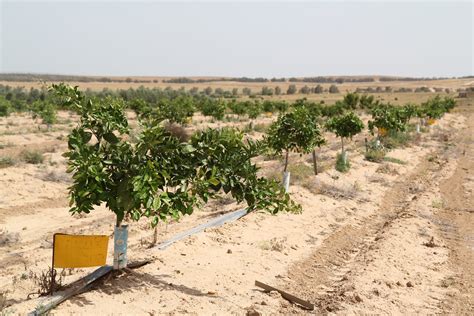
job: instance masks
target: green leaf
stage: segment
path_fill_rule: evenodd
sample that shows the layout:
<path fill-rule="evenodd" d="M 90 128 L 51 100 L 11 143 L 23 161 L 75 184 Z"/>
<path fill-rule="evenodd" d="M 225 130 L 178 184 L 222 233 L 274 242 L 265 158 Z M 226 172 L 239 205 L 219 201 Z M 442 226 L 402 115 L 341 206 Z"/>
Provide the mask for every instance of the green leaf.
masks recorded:
<path fill-rule="evenodd" d="M 111 144 L 116 144 L 120 141 L 119 140 L 115 134 L 111 132 L 109 133 L 107 133 L 103 135 L 103 138 L 108 142 Z"/>

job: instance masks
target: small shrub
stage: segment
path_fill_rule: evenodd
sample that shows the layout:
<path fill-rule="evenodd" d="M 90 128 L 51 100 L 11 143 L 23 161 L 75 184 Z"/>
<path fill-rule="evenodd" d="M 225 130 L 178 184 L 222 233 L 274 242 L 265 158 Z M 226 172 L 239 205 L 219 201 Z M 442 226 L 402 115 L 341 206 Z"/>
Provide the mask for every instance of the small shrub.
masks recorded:
<path fill-rule="evenodd" d="M 339 93 L 339 90 L 337 86 L 333 84 L 333 86 L 332 84 L 329 88 L 329 93 Z"/>
<path fill-rule="evenodd" d="M 291 174 L 291 181 L 294 183 L 300 183 L 302 182 L 310 176 L 314 174 L 313 169 L 313 168 L 306 165 L 302 163 L 298 164 L 288 166 L 288 170 Z"/>
<path fill-rule="evenodd" d="M 21 155 L 23 160 L 27 163 L 32 164 L 38 164 L 43 163 L 44 159 L 44 158 L 41 152 L 37 151 L 31 151 L 25 150 L 27 151 L 23 151 Z"/>
<path fill-rule="evenodd" d="M 348 171 L 350 168 L 350 163 L 348 159 L 347 160 L 345 163 L 341 153 L 338 153 L 337 156 L 335 169 L 340 172 L 344 173 Z"/>
<path fill-rule="evenodd" d="M 378 173 L 379 173 L 391 175 L 399 175 L 399 173 L 397 169 L 390 165 L 386 163 L 382 164 L 376 169 L 377 174 Z"/>
<path fill-rule="evenodd" d="M 264 133 L 268 130 L 269 126 L 268 124 L 258 123 L 260 124 L 256 124 L 253 126 L 253 130 L 257 132 Z"/>
<path fill-rule="evenodd" d="M 72 182 L 71 179 L 71 177 L 66 173 L 58 171 L 52 170 L 41 175 L 39 178 L 44 181 L 53 182 L 61 182 L 68 183 Z"/>
<path fill-rule="evenodd" d="M 14 162 L 13 158 L 6 156 L 2 157 L 0 157 L 0 169 L 2 168 L 6 168 L 14 165 L 15 164 L 15 160 Z"/>
<path fill-rule="evenodd" d="M 383 144 L 386 148 L 391 149 L 399 147 L 403 147 L 407 145 L 412 139 L 411 135 L 409 133 L 398 131 L 389 131 L 387 136 L 382 138 L 382 140 Z"/>
<path fill-rule="evenodd" d="M 440 209 L 444 207 L 444 204 L 442 200 L 433 200 L 432 203 L 432 207 L 435 208 Z"/>
<path fill-rule="evenodd" d="M 19 233 L 11 233 L 9 232 L 4 230 L 0 230 L 0 247 L 6 246 L 10 244 L 19 242 L 20 238 Z"/>
<path fill-rule="evenodd" d="M 43 296 L 51 294 L 51 290 L 56 291 L 62 288 L 63 284 L 63 273 L 58 274 L 56 270 L 49 268 L 45 271 L 43 271 L 38 274 L 30 272 L 30 277 L 38 288 L 37 293 L 38 295 Z"/>
<path fill-rule="evenodd" d="M 368 161 L 379 163 L 383 161 L 385 156 L 385 151 L 382 149 L 369 149 L 365 154 L 365 159 Z"/>
<path fill-rule="evenodd" d="M 324 183 L 320 183 L 313 181 L 307 181 L 302 185 L 311 192 L 315 194 L 319 194 L 328 196 L 335 199 L 351 199 L 355 198 L 360 190 L 360 186 L 357 182 L 353 184 L 349 184 L 341 186 L 331 185 Z"/>
<path fill-rule="evenodd" d="M 4 308 L 8 307 L 8 300 L 7 296 L 8 292 L 7 291 L 4 291 L 0 292 L 0 314 L 0 315 L 4 315 L 1 312 L 2 310 L 3 312 Z"/>
<path fill-rule="evenodd" d="M 389 157 L 384 157 L 383 160 L 389 162 L 390 162 L 398 164 L 405 165 L 407 162 L 397 158 Z"/>

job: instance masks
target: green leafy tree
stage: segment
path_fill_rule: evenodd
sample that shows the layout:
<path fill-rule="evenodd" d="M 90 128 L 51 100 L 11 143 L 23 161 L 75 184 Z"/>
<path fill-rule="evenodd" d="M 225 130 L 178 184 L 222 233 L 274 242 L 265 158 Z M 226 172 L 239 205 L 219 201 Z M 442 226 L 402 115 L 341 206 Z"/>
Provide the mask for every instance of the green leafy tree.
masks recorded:
<path fill-rule="evenodd" d="M 128 102 L 128 107 L 134 111 L 137 115 L 146 115 L 150 113 L 152 109 L 152 108 L 146 101 L 141 98 L 135 98 L 129 101 Z"/>
<path fill-rule="evenodd" d="M 353 110 L 357 109 L 357 108 L 359 104 L 360 98 L 359 94 L 355 93 L 348 93 L 344 96 L 343 100 L 343 104 L 344 103 L 347 109 L 351 109 Z"/>
<path fill-rule="evenodd" d="M 207 87 L 204 89 L 204 93 L 209 96 L 210 95 L 213 93 L 213 89 L 211 87 Z"/>
<path fill-rule="evenodd" d="M 302 94 L 309 94 L 311 93 L 311 89 L 306 85 L 302 87 L 301 87 L 299 92 Z"/>
<path fill-rule="evenodd" d="M 275 110 L 275 105 L 273 101 L 271 100 L 264 100 L 262 104 L 262 108 L 264 112 L 269 112 L 273 113 Z"/>
<path fill-rule="evenodd" d="M 50 128 L 52 124 L 56 123 L 57 119 L 57 110 L 56 106 L 47 100 L 43 101 L 37 101 L 32 104 L 30 108 L 32 112 L 32 115 L 33 119 L 40 118 L 41 118 L 43 124 L 45 124 Z"/>
<path fill-rule="evenodd" d="M 322 135 L 320 130 L 315 123 L 314 119 L 305 107 L 297 107 L 294 111 L 280 115 L 277 120 L 270 127 L 266 138 L 266 142 L 273 151 L 278 154 L 285 153 L 285 159 L 284 172 L 286 172 L 288 167 L 289 153 L 291 152 L 304 153 L 309 153 L 317 146 L 321 144 Z"/>
<path fill-rule="evenodd" d="M 274 89 L 270 87 L 265 86 L 263 87 L 262 88 L 261 94 L 263 95 L 270 96 L 272 96 L 274 93 Z"/>
<path fill-rule="evenodd" d="M 105 202 L 107 207 L 116 214 L 117 226 L 126 218 L 137 221 L 142 217 L 150 217 L 152 226 L 156 226 L 158 222 L 192 213 L 194 207 L 206 202 L 221 190 L 232 195 L 238 201 L 246 201 L 249 211 L 256 209 L 264 209 L 272 213 L 280 211 L 300 211 L 301 207 L 290 200 L 289 197 L 277 183 L 257 176 L 258 169 L 250 160 L 260 152 L 258 143 L 244 142 L 243 134 L 231 129 L 201 131 L 194 135 L 188 143 L 183 143 L 167 132 L 158 124 L 145 124 L 143 130 L 139 133 L 137 143 L 128 142 L 130 130 L 124 110 L 124 104 L 112 98 L 93 100 L 87 100 L 78 90 L 61 84 L 53 86 L 54 91 L 64 98 L 64 102 L 68 103 L 77 108 L 80 114 L 80 124 L 71 131 L 68 140 L 68 150 L 64 155 L 68 160 L 68 172 L 73 174 L 73 183 L 70 189 L 71 213 L 88 213 L 97 206 Z"/>
<path fill-rule="evenodd" d="M 412 103 L 407 103 L 409 104 L 405 104 L 400 110 L 400 115 L 402 119 L 406 124 L 410 121 L 412 117 L 417 116 L 417 114 L 419 111 L 419 107 L 416 105 Z"/>
<path fill-rule="evenodd" d="M 345 108 L 343 103 L 341 102 L 336 102 L 336 103 L 332 105 L 324 106 L 321 108 L 321 112 L 323 116 L 328 117 L 332 117 L 336 116 L 341 115 L 345 112 Z"/>
<path fill-rule="evenodd" d="M 219 87 L 214 90 L 215 95 L 220 96 L 222 96 L 224 94 L 224 90 L 221 88 Z"/>
<path fill-rule="evenodd" d="M 374 104 L 374 96 L 372 95 L 367 95 L 365 94 L 361 96 L 360 95 L 359 106 L 362 109 L 367 109 L 365 108 L 371 109 Z"/>
<path fill-rule="evenodd" d="M 263 109 L 262 105 L 259 101 L 256 101 L 252 102 L 248 102 L 246 106 L 246 113 L 247 113 L 249 118 L 252 120 L 256 119 L 263 111 Z"/>
<path fill-rule="evenodd" d="M 279 113 L 283 113 L 287 111 L 288 111 L 289 106 L 287 102 L 283 100 L 279 101 L 274 101 L 274 107 Z"/>
<path fill-rule="evenodd" d="M 403 109 L 394 106 L 389 104 L 380 104 L 379 106 L 372 108 L 371 112 L 372 118 L 368 123 L 368 126 L 371 133 L 374 134 L 374 128 L 377 127 L 379 137 L 383 137 L 386 133 L 391 132 L 405 131 L 406 127 L 407 117 Z"/>
<path fill-rule="evenodd" d="M 323 87 L 319 84 L 314 88 L 314 93 L 318 94 L 322 94 L 324 91 Z"/>
<path fill-rule="evenodd" d="M 200 103 L 199 108 L 202 114 L 206 116 L 211 116 L 216 119 L 218 120 L 222 120 L 224 116 L 226 108 L 226 104 L 224 101 L 217 99 L 206 98 Z"/>
<path fill-rule="evenodd" d="M 326 124 L 326 128 L 336 134 L 336 136 L 341 138 L 341 156 L 345 157 L 344 139 L 348 138 L 351 139 L 355 135 L 359 133 L 364 129 L 364 125 L 360 118 L 356 114 L 352 112 L 348 112 L 342 115 L 330 118 Z M 346 159 L 344 157 L 344 163 L 347 163 Z"/>
<path fill-rule="evenodd" d="M 246 107 L 247 103 L 251 103 L 249 101 L 241 102 L 236 100 L 232 100 L 232 101 L 227 104 L 229 105 L 227 105 L 232 112 L 233 113 L 240 116 L 240 115 L 244 115 L 246 112 Z"/>
<path fill-rule="evenodd" d="M 162 100 L 158 105 L 154 117 L 160 120 L 167 120 L 171 123 L 177 123 L 182 125 L 186 125 L 192 118 L 194 114 L 195 108 L 194 103 L 192 98 L 182 95 L 178 97 L 171 100 L 167 99 Z"/>
<path fill-rule="evenodd" d="M 424 113 L 428 118 L 433 119 L 440 119 L 445 113 L 449 111 L 454 107 L 456 103 L 454 99 L 449 97 L 441 98 L 438 94 L 436 97 L 432 98 L 425 102 L 421 104 Z"/>
<path fill-rule="evenodd" d="M 12 110 L 12 107 L 10 101 L 6 99 L 5 98 L 4 96 L 0 96 L 0 117 L 4 117 L 9 116 Z"/>
<path fill-rule="evenodd" d="M 337 86 L 333 84 L 333 86 L 332 84 L 329 88 L 329 93 L 336 94 L 334 93 L 339 93 L 339 90 Z"/>
<path fill-rule="evenodd" d="M 289 86 L 287 90 L 287 94 L 290 95 L 295 94 L 297 91 L 296 85 L 293 84 L 289 85 Z"/>

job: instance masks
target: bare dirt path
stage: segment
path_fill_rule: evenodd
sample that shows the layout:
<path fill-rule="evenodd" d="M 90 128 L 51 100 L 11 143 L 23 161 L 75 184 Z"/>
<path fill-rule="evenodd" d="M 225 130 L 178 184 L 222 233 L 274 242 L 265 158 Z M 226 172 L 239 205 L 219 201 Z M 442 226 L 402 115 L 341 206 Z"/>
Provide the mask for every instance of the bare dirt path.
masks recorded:
<path fill-rule="evenodd" d="M 451 154 L 458 158 L 458 165 L 453 175 L 441 184 L 441 191 L 443 199 L 443 207 L 437 214 L 438 218 L 444 225 L 443 236 L 446 240 L 450 251 L 450 263 L 455 274 L 450 281 L 455 289 L 451 296 L 445 301 L 442 307 L 444 312 L 460 315 L 474 314 L 474 114 L 472 109 L 468 112 L 468 108 L 459 109 L 468 113 L 468 128 L 459 135 Z"/>
<path fill-rule="evenodd" d="M 309 257 L 292 265 L 281 287 L 294 294 L 315 303 L 317 314 L 339 313 L 344 314 L 363 313 L 392 314 L 417 313 L 472 314 L 474 310 L 473 300 L 474 224 L 473 194 L 474 178 L 472 173 L 474 152 L 473 139 L 474 118 L 472 106 L 458 109 L 467 117 L 467 126 L 458 133 L 447 133 L 435 136 L 443 139 L 439 147 L 425 157 L 412 173 L 394 185 L 385 195 L 378 212 L 356 225 L 345 226 L 331 236 Z M 280 314 L 304 314 L 308 313 L 295 306 L 283 305 Z"/>

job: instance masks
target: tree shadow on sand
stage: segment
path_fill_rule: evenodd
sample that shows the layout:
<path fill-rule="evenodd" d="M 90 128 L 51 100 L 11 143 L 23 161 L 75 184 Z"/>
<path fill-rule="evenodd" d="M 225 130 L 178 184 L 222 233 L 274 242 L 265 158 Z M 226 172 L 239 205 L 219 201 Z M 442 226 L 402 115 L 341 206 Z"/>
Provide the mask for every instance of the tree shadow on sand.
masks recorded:
<path fill-rule="evenodd" d="M 176 291 L 193 296 L 214 296 L 194 288 L 187 287 L 186 285 L 180 284 L 175 284 L 165 280 L 172 277 L 169 275 L 154 275 L 147 273 L 134 271 L 130 269 L 125 269 L 121 271 L 113 271 L 97 282 L 91 289 L 108 295 L 115 295 L 130 292 L 142 292 L 144 288 L 151 288 L 149 287 L 157 288 L 163 291 Z"/>

